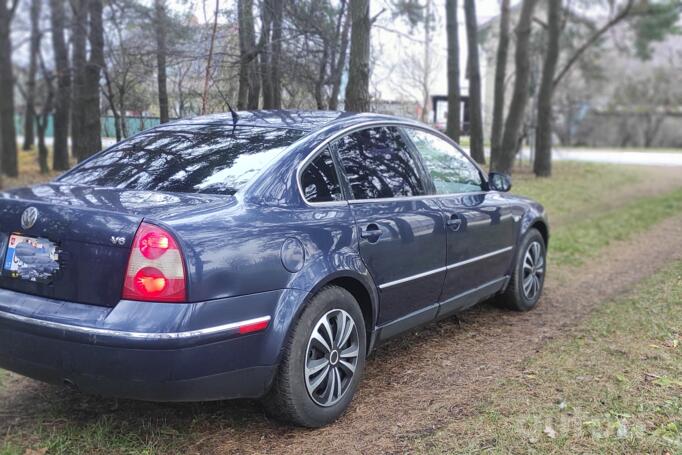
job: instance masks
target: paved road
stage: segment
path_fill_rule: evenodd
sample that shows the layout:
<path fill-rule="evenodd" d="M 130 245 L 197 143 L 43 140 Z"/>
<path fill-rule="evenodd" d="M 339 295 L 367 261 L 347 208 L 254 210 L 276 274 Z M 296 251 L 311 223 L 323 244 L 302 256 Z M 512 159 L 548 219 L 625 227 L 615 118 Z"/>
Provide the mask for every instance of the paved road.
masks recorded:
<path fill-rule="evenodd" d="M 624 151 L 617 149 L 578 149 L 556 148 L 553 154 L 553 159 L 560 161 L 564 160 L 622 164 L 662 166 L 682 166 L 682 150 L 678 153 L 674 152 L 632 151 Z M 529 149 L 524 149 L 522 153 L 522 159 L 527 162 L 529 158 Z"/>

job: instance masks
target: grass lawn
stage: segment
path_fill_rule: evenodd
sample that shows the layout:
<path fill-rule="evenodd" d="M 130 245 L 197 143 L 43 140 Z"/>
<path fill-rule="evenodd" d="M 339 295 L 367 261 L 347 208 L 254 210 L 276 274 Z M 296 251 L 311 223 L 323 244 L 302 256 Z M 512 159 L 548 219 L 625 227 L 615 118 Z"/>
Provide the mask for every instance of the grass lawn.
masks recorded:
<path fill-rule="evenodd" d="M 527 362 L 523 375 L 502 381 L 489 392 L 487 400 L 480 405 L 476 415 L 457 420 L 435 434 L 414 441 L 417 452 L 448 453 L 471 453 L 483 451 L 497 453 L 682 453 L 682 313 L 679 308 L 682 297 L 682 261 L 650 278 L 632 296 L 613 301 L 601 307 L 570 336 L 554 340 Z"/>

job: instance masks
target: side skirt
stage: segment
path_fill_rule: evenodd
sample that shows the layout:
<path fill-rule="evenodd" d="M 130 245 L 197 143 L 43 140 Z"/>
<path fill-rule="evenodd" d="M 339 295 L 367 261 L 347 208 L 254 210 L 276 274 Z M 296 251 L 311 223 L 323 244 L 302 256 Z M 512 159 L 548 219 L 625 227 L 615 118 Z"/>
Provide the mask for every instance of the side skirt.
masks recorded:
<path fill-rule="evenodd" d="M 371 338 L 370 345 L 370 350 L 372 350 L 385 341 L 404 332 L 427 324 L 437 319 L 444 318 L 465 310 L 491 297 L 504 289 L 509 281 L 510 276 L 504 276 L 441 302 L 429 306 L 414 312 L 376 328 Z"/>

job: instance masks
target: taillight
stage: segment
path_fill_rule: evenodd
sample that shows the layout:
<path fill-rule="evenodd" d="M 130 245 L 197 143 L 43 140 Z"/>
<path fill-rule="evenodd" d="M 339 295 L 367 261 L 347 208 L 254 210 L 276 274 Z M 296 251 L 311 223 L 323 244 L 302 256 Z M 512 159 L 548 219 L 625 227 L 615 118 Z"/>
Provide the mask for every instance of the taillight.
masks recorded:
<path fill-rule="evenodd" d="M 186 277 L 182 253 L 174 237 L 160 227 L 143 222 L 138 229 L 134 239 L 128 263 L 123 290 L 123 299 L 135 300 L 169 302 L 181 302 L 186 301 Z"/>

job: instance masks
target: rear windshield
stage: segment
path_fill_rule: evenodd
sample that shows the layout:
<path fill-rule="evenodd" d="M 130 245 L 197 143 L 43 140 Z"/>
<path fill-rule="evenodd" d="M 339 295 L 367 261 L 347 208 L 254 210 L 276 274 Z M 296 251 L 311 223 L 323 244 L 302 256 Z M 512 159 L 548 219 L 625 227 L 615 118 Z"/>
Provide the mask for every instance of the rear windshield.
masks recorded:
<path fill-rule="evenodd" d="M 59 182 L 75 184 L 126 189 L 194 193 L 206 193 L 232 195 L 248 182 L 253 176 L 270 163 L 288 146 L 304 135 L 300 130 L 251 127 L 236 127 L 209 125 L 173 125 L 161 127 L 136 135 L 113 146 L 73 169 L 58 179 Z"/>

